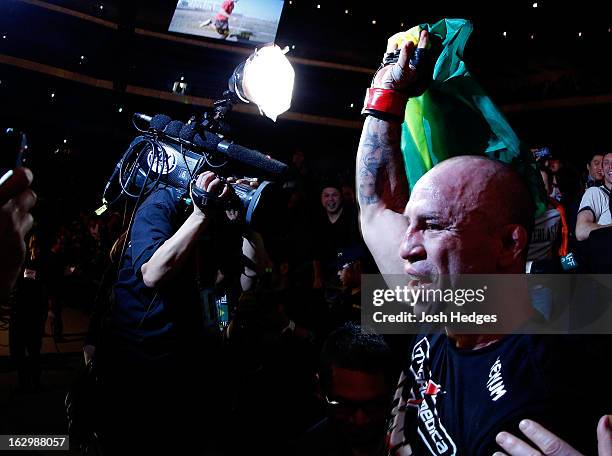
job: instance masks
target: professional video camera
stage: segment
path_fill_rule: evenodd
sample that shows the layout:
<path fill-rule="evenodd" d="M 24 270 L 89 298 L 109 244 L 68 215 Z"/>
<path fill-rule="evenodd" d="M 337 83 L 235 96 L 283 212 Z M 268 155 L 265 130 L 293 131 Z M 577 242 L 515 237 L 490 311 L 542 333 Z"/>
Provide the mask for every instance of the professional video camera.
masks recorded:
<path fill-rule="evenodd" d="M 280 178 L 288 168 L 285 164 L 259 152 L 229 141 L 226 136 L 230 130 L 225 118 L 237 101 L 257 103 L 261 112 L 273 120 L 289 108 L 293 86 L 294 72 L 282 49 L 275 45 L 268 45 L 254 52 L 246 61 L 237 67 L 228 82 L 229 89 L 223 93 L 223 98 L 214 103 L 214 108 L 199 118 L 194 116 L 186 123 L 171 119 L 163 114 L 152 116 L 136 113 L 133 118 L 134 125 L 142 134 L 134 139 L 118 163 L 104 190 L 103 205 L 96 213 L 101 213 L 110 205 L 126 197 L 135 199 L 137 205 L 160 184 L 166 185 L 182 190 L 185 200 L 201 207 L 220 204 L 215 198 L 193 185 L 197 176 L 208 169 L 226 178 L 249 175 L 267 178 Z M 274 202 L 272 181 L 264 180 L 255 188 L 243 179 L 236 182 L 227 181 L 233 189 L 233 198 L 222 204 L 222 209 L 244 209 L 246 222 L 252 226 L 257 225 L 267 211 L 263 202 Z M 120 186 L 119 194 L 111 202 L 106 196 L 115 181 Z"/>

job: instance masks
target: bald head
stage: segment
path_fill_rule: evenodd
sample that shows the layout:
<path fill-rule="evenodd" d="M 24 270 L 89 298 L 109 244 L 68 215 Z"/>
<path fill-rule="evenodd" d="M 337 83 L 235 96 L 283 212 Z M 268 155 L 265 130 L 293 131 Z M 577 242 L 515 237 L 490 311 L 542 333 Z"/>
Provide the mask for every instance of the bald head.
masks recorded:
<path fill-rule="evenodd" d="M 416 184 L 403 214 L 408 221 L 408 227 L 400 247 L 400 256 L 406 260 L 404 270 L 409 274 L 457 274 L 523 273 L 534 215 L 532 199 L 526 185 L 518 174 L 504 164 L 478 156 L 461 156 L 444 161 L 425 174 Z"/>
<path fill-rule="evenodd" d="M 458 156 L 446 160 L 437 165 L 420 179 L 415 186 L 415 191 L 420 187 L 425 187 L 447 201 L 449 209 L 458 215 L 480 214 L 489 223 L 491 229 L 510 224 L 522 225 L 531 235 L 534 219 L 534 206 L 531 194 L 523 178 L 509 166 L 498 161 L 479 156 Z"/>

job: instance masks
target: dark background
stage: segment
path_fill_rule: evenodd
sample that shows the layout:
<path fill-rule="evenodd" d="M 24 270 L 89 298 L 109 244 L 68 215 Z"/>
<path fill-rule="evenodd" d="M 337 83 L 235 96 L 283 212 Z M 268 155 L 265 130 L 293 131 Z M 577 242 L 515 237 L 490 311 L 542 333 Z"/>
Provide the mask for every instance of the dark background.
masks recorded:
<path fill-rule="evenodd" d="M 351 128 L 324 124 L 328 121 L 305 122 L 280 118 L 276 124 L 261 116 L 235 113 L 232 122 L 234 140 L 288 161 L 295 147 L 303 148 L 307 159 L 322 169 L 351 168 L 359 137 L 359 110 L 365 90 L 384 50 L 387 36 L 421 22 L 433 22 L 445 17 L 462 17 L 474 21 L 474 31 L 466 53 L 468 68 L 506 114 L 521 139 L 531 146 L 548 145 L 565 158 L 580 165 L 591 150 L 610 150 L 609 125 L 612 102 L 609 49 L 612 42 L 612 21 L 602 2 L 586 1 L 565 6 L 553 1 L 534 1 L 470 2 L 392 2 L 377 6 L 368 3 L 294 0 L 286 1 L 276 43 L 292 47 L 296 79 L 291 112 L 352 122 Z M 130 122 L 132 112 L 164 113 L 184 121 L 206 109 L 178 96 L 161 99 L 159 93 L 170 94 L 174 82 L 183 76 L 189 85 L 187 95 L 211 99 L 219 98 L 233 69 L 253 48 L 241 43 L 234 45 L 240 52 L 210 47 L 221 42 L 167 33 L 176 1 L 1 0 L 0 7 L 0 125 L 21 128 L 29 135 L 38 190 L 51 214 L 97 207 L 103 185 L 114 165 L 136 132 Z M 153 89 L 152 96 L 135 95 L 130 87 Z M 350 65 L 350 70 L 327 68 L 316 62 Z M 54 73 L 63 71 L 73 72 L 62 79 Z M 96 87 L 101 80 L 108 87 Z"/>

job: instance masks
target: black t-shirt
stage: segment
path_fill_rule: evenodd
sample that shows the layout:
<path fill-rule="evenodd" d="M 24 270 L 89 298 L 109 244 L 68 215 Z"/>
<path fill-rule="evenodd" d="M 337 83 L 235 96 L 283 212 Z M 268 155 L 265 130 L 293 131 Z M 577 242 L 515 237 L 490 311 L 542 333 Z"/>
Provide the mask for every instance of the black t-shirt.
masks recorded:
<path fill-rule="evenodd" d="M 389 428 L 389 455 L 464 455 L 468 456 L 489 455 L 500 449 L 495 442 L 495 437 L 502 429 L 522 437 L 517 425 L 521 419 L 528 418 L 537 421 L 585 454 L 595 454 L 597 420 L 611 405 L 610 394 L 603 385 L 599 372 L 604 366 L 597 358 L 599 343 L 606 340 L 575 336 L 549 336 L 511 335 L 494 344 L 478 350 L 459 349 L 444 335 L 418 336 L 411 354 L 411 363 L 401 374 Z"/>
<path fill-rule="evenodd" d="M 319 217 L 316 230 L 314 244 L 315 245 L 314 252 L 315 259 L 332 266 L 335 270 L 338 251 L 343 248 L 353 246 L 362 242 L 359 230 L 357 215 L 350 205 L 345 204 L 341 214 L 335 222 L 331 223 L 326 213 L 323 214 Z"/>

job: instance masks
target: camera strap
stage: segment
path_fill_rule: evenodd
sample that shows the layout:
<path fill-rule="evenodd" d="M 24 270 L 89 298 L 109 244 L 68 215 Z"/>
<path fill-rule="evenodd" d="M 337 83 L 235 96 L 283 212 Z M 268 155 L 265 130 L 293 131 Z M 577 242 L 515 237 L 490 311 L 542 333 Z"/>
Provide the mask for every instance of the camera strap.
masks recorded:
<path fill-rule="evenodd" d="M 226 209 L 226 203 L 221 199 L 213 194 L 203 190 L 196 186 L 192 181 L 190 185 L 190 191 L 193 203 L 202 211 L 206 210 L 215 209 Z"/>

